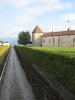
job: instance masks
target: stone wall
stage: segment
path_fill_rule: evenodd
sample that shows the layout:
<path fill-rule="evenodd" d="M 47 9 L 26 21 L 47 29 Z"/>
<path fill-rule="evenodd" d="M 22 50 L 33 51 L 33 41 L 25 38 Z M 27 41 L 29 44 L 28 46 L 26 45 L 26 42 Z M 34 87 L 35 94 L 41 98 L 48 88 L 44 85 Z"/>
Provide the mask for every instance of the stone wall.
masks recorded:
<path fill-rule="evenodd" d="M 49 37 L 42 37 L 42 46 L 53 47 L 53 37 L 51 36 Z"/>
<path fill-rule="evenodd" d="M 32 36 L 32 45 L 35 46 L 41 46 L 42 42 L 42 35 L 45 33 L 33 33 Z"/>
<path fill-rule="evenodd" d="M 47 47 L 75 47 L 75 35 L 63 35 L 61 36 L 52 36 L 42 37 L 42 46 Z"/>

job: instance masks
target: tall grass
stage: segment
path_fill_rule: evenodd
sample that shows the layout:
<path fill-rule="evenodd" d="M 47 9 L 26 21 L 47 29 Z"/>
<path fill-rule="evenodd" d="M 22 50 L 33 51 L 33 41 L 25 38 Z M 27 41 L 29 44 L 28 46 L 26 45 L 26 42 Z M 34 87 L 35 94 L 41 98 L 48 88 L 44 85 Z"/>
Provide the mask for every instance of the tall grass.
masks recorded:
<path fill-rule="evenodd" d="M 10 47 L 11 46 L 0 46 L 0 75 L 1 75 L 4 65 L 8 51 Z"/>
<path fill-rule="evenodd" d="M 0 46 L 0 57 L 11 47 L 9 46 Z"/>

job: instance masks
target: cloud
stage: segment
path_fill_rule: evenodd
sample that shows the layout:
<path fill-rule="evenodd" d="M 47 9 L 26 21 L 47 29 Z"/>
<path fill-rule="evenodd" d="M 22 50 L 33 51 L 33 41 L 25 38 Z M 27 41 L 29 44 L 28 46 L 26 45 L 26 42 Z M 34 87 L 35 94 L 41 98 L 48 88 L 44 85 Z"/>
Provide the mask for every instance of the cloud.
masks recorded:
<path fill-rule="evenodd" d="M 23 15 L 16 16 L 15 20 L 18 24 L 22 24 L 31 22 L 33 19 L 31 15 L 29 16 L 30 15 L 21 14 Z"/>
<path fill-rule="evenodd" d="M 1 6 L 3 4 L 12 6 L 18 8 L 18 10 L 19 14 L 17 14 L 18 18 L 18 19 L 22 19 L 25 23 L 25 19 L 26 19 L 26 23 L 30 21 L 35 17 L 43 14 L 49 12 L 50 13 L 52 11 L 64 9 L 66 9 L 72 6 L 70 5 L 72 4 L 65 3 L 60 0 L 6 0 L 8 1 L 4 0 L 0 0 Z M 23 19 L 24 17 L 24 21 Z"/>
<path fill-rule="evenodd" d="M 71 26 L 67 27 L 69 26 L 65 26 L 66 29 L 70 28 L 70 30 L 75 30 L 75 25 Z"/>
<path fill-rule="evenodd" d="M 46 7 L 51 8 L 51 6 L 53 10 L 53 7 L 62 8 L 66 8 L 70 6 L 70 4 L 66 4 L 64 3 L 60 0 L 7 0 L 9 4 L 17 7 L 25 7 L 29 8 L 30 7 L 31 9 L 31 5 L 33 8 L 33 5 L 36 9 L 37 6 L 40 6 L 44 8 L 44 7 Z M 45 10 L 46 9 L 44 9 L 44 10 Z"/>
<path fill-rule="evenodd" d="M 71 29 L 74 30 L 75 30 L 75 26 L 71 26 Z"/>
<path fill-rule="evenodd" d="M 69 4 L 62 3 L 61 0 L 21 0 L 23 1 L 19 0 L 19 3 L 18 1 L 17 3 L 18 0 L 11 0 L 13 5 L 20 8 L 20 11 L 18 15 L 16 16 L 17 20 L 15 20 L 19 22 L 17 23 L 27 23 L 28 21 L 28 23 L 34 20 L 35 18 L 36 17 L 42 15 L 46 13 L 49 13 L 53 11 L 58 10 L 66 9 L 72 6 Z M 20 3 L 21 2 L 23 3 Z"/>
<path fill-rule="evenodd" d="M 74 21 L 75 21 L 75 13 L 70 13 L 62 15 L 62 19 L 68 21 L 68 20 L 71 21 L 71 20 Z"/>
<path fill-rule="evenodd" d="M 8 3 L 13 5 L 14 6 L 18 7 L 22 7 L 26 6 L 30 4 L 29 0 L 8 0 Z"/>
<path fill-rule="evenodd" d="M 24 8 L 30 8 L 35 7 L 36 8 L 40 6 L 45 10 L 44 8 L 46 8 L 46 7 L 50 9 L 56 8 L 55 7 L 63 9 L 61 8 L 67 8 L 71 6 L 72 5 L 65 3 L 67 4 L 64 3 L 60 0 L 6 0 L 8 1 L 4 0 L 0 0 L 1 5 L 2 4 L 6 4 L 7 6 L 7 4 L 17 7 L 22 8 L 26 7 Z"/>
<path fill-rule="evenodd" d="M 0 0 L 0 4 L 3 5 L 11 5 L 17 7 L 22 7 L 27 5 L 31 3 L 27 0 Z"/>
<path fill-rule="evenodd" d="M 18 27 L 21 26 L 25 26 L 25 24 L 28 25 L 26 24 L 31 24 L 32 21 L 32 24 L 38 21 L 34 21 L 37 20 L 40 15 L 41 15 L 45 16 L 48 12 L 49 14 L 53 11 L 66 9 L 71 7 L 71 4 L 70 4 L 63 2 L 61 1 L 63 0 L 0 0 L 0 7 L 3 5 L 7 5 L 5 6 L 8 7 L 9 9 L 10 7 L 11 12 L 14 10 L 11 10 L 12 9 L 15 9 L 14 14 L 13 12 L 14 16 L 12 17 L 11 13 L 9 17 L 14 20 L 13 21 L 13 23 L 11 19 L 12 27 L 11 24 L 10 27 L 7 22 L 7 24 L 9 27 L 9 28 L 7 27 L 7 29 L 2 29 L 4 30 L 1 29 L 3 33 L 6 33 L 6 31 L 9 33 L 14 32 L 12 33 L 19 32 L 22 30 L 24 30 L 24 27 Z M 43 24 L 45 24 L 43 22 L 39 22 Z M 4 7 L 6 7 L 4 6 L 2 6 Z M 10 21 L 9 23 L 10 24 Z M 11 34 L 10 35 L 11 37 Z"/>

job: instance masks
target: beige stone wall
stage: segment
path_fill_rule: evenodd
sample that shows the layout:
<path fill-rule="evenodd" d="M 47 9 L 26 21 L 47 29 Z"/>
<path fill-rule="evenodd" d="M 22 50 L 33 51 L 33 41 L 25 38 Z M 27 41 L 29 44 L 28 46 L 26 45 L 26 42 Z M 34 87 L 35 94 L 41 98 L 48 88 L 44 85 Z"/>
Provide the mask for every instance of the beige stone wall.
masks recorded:
<path fill-rule="evenodd" d="M 42 35 L 45 33 L 33 33 L 32 36 L 32 45 L 35 46 L 41 46 L 42 44 Z"/>
<path fill-rule="evenodd" d="M 61 37 L 57 36 L 54 36 L 54 38 L 53 36 L 54 41 L 53 45 L 54 44 L 53 46 L 55 47 L 59 46 L 58 39 Z"/>
<path fill-rule="evenodd" d="M 42 46 L 46 46 L 49 47 L 53 46 L 53 37 L 52 36 L 50 37 L 42 37 Z"/>
<path fill-rule="evenodd" d="M 53 47 L 51 46 L 56 47 L 71 47 L 75 46 L 75 41 L 72 39 L 75 39 L 75 35 L 65 35 L 63 36 L 52 36 L 54 37 L 50 36 L 46 37 L 42 37 L 42 46 L 49 47 Z"/>
<path fill-rule="evenodd" d="M 66 36 L 62 36 L 62 46 L 64 47 L 68 46 L 66 47 L 73 47 L 74 45 L 73 44 L 73 40 L 75 37 L 75 35 L 64 35 Z"/>
<path fill-rule="evenodd" d="M 42 37 L 42 46 L 53 47 L 57 47 L 58 45 L 58 39 L 61 37 L 57 36 L 50 36 L 48 37 Z"/>

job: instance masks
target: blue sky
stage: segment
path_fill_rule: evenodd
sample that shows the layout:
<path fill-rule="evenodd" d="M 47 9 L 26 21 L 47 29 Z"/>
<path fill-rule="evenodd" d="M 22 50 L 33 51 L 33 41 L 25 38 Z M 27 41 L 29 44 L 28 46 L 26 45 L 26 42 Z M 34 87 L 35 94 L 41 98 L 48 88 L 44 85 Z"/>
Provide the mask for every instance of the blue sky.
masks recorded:
<path fill-rule="evenodd" d="M 13 38 L 17 37 L 19 32 L 28 30 L 28 31 L 32 32 L 36 25 L 39 25 L 42 29 L 42 30 L 47 32 L 52 31 L 58 31 L 67 30 L 67 29 L 70 25 L 71 29 L 75 29 L 75 0 L 0 0 L 0 38 L 7 37 L 13 37 Z M 67 23 L 67 21 L 68 20 L 71 22 Z"/>

